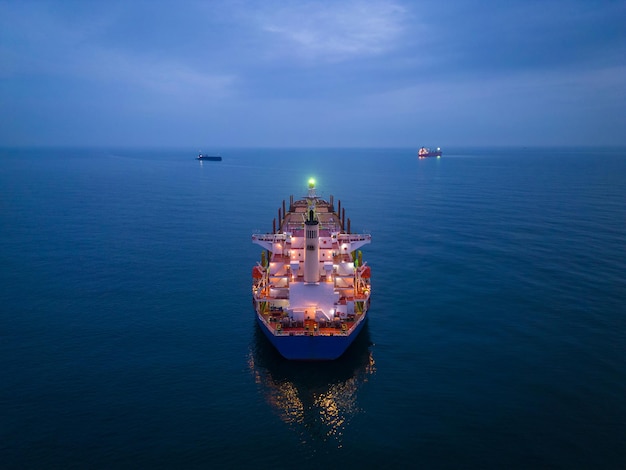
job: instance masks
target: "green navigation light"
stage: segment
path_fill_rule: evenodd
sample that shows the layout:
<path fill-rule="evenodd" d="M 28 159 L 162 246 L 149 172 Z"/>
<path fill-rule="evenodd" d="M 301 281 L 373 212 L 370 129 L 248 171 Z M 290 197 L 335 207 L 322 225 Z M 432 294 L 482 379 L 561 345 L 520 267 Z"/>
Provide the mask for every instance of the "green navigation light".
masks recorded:
<path fill-rule="evenodd" d="M 314 178 L 310 178 L 308 182 L 308 187 L 311 188 L 311 189 L 315 187 L 315 180 Z"/>

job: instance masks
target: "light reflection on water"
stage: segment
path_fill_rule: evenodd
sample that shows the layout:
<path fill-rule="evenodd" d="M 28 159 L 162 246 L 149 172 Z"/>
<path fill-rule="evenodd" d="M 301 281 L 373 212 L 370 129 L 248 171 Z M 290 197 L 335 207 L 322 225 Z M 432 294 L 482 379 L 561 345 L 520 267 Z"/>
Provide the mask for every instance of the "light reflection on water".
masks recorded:
<path fill-rule="evenodd" d="M 286 360 L 278 353 L 265 337 L 257 324 L 250 349 L 248 361 L 249 368 L 265 399 L 281 419 L 285 423 L 298 433 L 303 443 L 310 440 L 335 441 L 341 448 L 343 436 L 348 432 L 351 419 L 363 412 L 358 403 L 358 391 L 376 371 L 375 362 L 372 351 L 368 325 L 366 324 L 359 336 L 342 357 L 335 361 L 323 362 L 299 362 Z"/>

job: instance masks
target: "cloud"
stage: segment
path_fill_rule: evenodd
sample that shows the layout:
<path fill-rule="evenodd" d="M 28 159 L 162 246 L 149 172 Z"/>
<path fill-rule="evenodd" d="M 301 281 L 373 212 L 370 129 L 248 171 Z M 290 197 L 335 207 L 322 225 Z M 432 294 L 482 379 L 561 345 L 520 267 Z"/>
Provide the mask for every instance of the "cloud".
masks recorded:
<path fill-rule="evenodd" d="M 626 66 L 612 66 L 604 69 L 539 71 L 528 71 L 498 77 L 435 81 L 370 95 L 342 108 L 353 113 L 345 117 L 346 123 L 349 119 L 364 121 L 364 116 L 375 116 L 377 122 L 383 125 L 393 123 L 398 134 L 397 142 L 402 142 L 412 129 L 418 134 L 434 136 L 451 143 L 486 143 L 504 145 L 520 145 L 539 141 L 549 144 L 592 144 L 600 141 L 606 144 L 620 145 L 622 130 L 626 124 L 626 92 L 623 85 L 626 79 Z M 392 129 L 386 133 L 392 136 Z"/>
<path fill-rule="evenodd" d="M 93 11 L 80 15 L 80 21 L 67 12 L 62 14 L 41 6 L 27 4 L 14 6 L 0 4 L 0 13 L 4 15 L 4 20 L 0 21 L 6 37 L 0 44 L 0 76 L 18 81 L 21 77 L 38 77 L 42 80 L 78 80 L 96 85 L 107 84 L 141 89 L 155 93 L 186 95 L 199 92 L 205 97 L 220 97 L 228 95 L 237 79 L 235 74 L 204 69 L 202 61 L 193 64 L 167 54 L 155 54 L 152 50 L 139 51 L 113 44 L 109 41 L 104 40 L 119 20 L 119 13 L 112 10 L 100 15 Z"/>
<path fill-rule="evenodd" d="M 582 0 L 572 0 L 572 8 L 566 8 L 567 0 L 549 0 L 550 13 L 544 15 L 543 3 L 516 1 L 506 5 L 480 7 L 472 0 L 449 3 L 432 0 L 349 0 L 331 3 L 314 0 L 219 0 L 178 4 L 171 2 L 14 2 L 0 0 L 0 106 L 10 111 L 12 129 L 0 129 L 0 140 L 36 138 L 33 122 L 41 123 L 42 128 L 66 121 L 81 124 L 95 140 L 99 131 L 109 140 L 107 128 L 119 128 L 121 141 L 138 141 L 140 134 L 129 137 L 125 130 L 153 126 L 143 137 L 148 141 L 168 128 L 169 136 L 212 133 L 237 141 L 312 143 L 413 144 L 416 133 L 437 137 L 436 141 L 490 142 L 498 135 L 502 142 L 566 142 L 571 139 L 623 141 L 625 90 L 623 7 L 612 2 L 590 7 Z M 40 139 L 76 139 L 75 134 L 41 130 Z M 96 115 L 102 124 L 89 129 Z"/>
<path fill-rule="evenodd" d="M 234 75 L 210 73 L 196 69 L 186 64 L 165 57 L 157 58 L 134 56 L 124 52 L 112 49 L 90 48 L 81 53 L 81 58 L 75 61 L 65 72 L 75 76 L 94 81 L 113 83 L 121 83 L 157 93 L 186 95 L 200 93 L 206 96 L 224 97 L 228 95 L 237 79 Z"/>
<path fill-rule="evenodd" d="M 339 2 L 314 2 L 285 4 L 281 3 L 271 11 L 267 8 L 258 15 L 259 26 L 264 31 L 274 35 L 283 42 L 281 47 L 276 49 L 275 53 L 310 61 L 320 61 L 337 62 L 359 57 L 377 55 L 394 48 L 404 29 L 406 9 L 395 2 L 385 1 L 376 2 L 354 1 L 349 3 Z"/>

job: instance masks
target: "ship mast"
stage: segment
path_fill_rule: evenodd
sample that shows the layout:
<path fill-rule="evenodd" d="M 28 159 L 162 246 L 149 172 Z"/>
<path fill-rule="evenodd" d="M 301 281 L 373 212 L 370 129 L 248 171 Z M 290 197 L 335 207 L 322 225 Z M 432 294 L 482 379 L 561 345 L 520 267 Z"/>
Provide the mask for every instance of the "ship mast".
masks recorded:
<path fill-rule="evenodd" d="M 307 200 L 308 204 L 307 219 L 305 222 L 305 244 L 304 267 L 304 283 L 318 283 L 320 279 L 319 266 L 319 222 L 316 217 L 315 210 L 316 200 L 315 183 L 314 179 L 309 179 Z"/>

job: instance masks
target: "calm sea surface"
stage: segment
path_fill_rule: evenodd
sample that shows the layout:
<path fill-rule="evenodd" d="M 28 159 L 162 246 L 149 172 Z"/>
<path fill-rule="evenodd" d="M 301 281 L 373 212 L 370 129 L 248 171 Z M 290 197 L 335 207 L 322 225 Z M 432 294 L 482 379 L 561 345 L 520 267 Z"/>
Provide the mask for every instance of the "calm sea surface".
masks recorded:
<path fill-rule="evenodd" d="M 223 162 L 194 161 L 196 149 L 171 150 L 47 149 L 1 149 L 0 161 L 0 468 L 503 468 L 626 468 L 626 149 L 457 149 L 446 149 L 442 159 L 417 160 L 416 149 L 235 149 L 222 151 Z M 250 242 L 253 231 L 269 231 L 283 199 L 304 194 L 310 176 L 317 177 L 319 195 L 340 199 L 354 232 L 369 231 L 374 241 L 362 251 L 372 270 L 373 299 L 368 326 L 344 358 L 332 363 L 293 363 L 280 359 L 256 327 L 251 302 L 251 269 L 261 250 Z"/>

